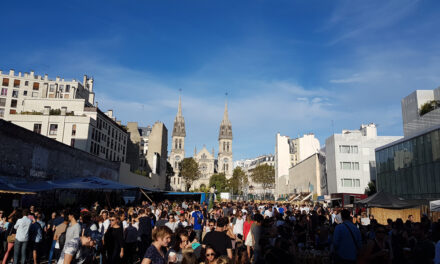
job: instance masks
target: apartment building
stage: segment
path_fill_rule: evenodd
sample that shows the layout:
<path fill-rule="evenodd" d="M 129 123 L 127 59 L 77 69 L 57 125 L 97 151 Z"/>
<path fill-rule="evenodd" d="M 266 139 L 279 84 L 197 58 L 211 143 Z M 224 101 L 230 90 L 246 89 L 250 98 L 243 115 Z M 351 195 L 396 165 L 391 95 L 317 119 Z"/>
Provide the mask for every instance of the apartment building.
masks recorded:
<path fill-rule="evenodd" d="M 8 74 L 4 74 L 0 71 L 1 90 L 0 97 L 0 118 L 73 147 L 90 153 L 107 160 L 125 162 L 126 158 L 127 136 L 126 130 L 116 119 L 113 115 L 113 111 L 102 112 L 94 103 L 93 79 L 85 75 L 82 83 L 76 80 L 67 81 L 58 77 L 54 80 L 49 79 L 47 75 L 41 76 L 37 75 L 33 72 L 15 74 L 15 70 L 10 70 Z"/>
<path fill-rule="evenodd" d="M 306 134 L 301 137 L 292 139 L 287 136 L 282 136 L 278 132 L 276 136 L 275 157 L 275 196 L 279 197 L 293 193 L 293 190 L 289 189 L 289 169 L 312 155 L 319 152 L 320 148 L 319 140 L 315 137 L 313 133 Z"/>
<path fill-rule="evenodd" d="M 241 167 L 245 173 L 248 179 L 248 184 L 247 188 L 246 193 L 257 195 L 262 195 L 270 193 L 273 194 L 275 185 L 268 189 L 264 189 L 262 185 L 254 182 L 252 179 L 252 172 L 257 166 L 265 164 L 273 167 L 275 164 L 275 157 L 272 153 L 268 155 L 262 155 L 252 159 L 239 160 L 234 162 L 234 168 Z"/>
<path fill-rule="evenodd" d="M 341 134 L 335 134 L 326 139 L 326 145 L 325 149 L 326 159 L 326 167 L 328 190 L 328 194 L 339 193 L 346 193 L 363 194 L 367 186 L 370 181 L 375 181 L 376 173 L 375 149 L 382 146 L 402 138 L 398 136 L 377 136 L 377 128 L 375 124 L 371 123 L 366 125 L 362 124 L 359 130 L 343 130 Z"/>

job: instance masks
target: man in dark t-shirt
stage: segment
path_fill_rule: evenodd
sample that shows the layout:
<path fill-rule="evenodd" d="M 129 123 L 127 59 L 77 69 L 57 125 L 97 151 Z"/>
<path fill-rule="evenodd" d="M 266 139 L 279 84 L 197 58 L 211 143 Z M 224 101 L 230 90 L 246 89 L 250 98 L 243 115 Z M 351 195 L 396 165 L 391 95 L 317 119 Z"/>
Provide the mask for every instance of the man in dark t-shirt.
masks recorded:
<path fill-rule="evenodd" d="M 217 222 L 217 226 L 215 230 L 207 233 L 204 238 L 203 243 L 205 245 L 210 245 L 215 251 L 218 257 L 219 256 L 223 255 L 228 256 L 231 260 L 232 258 L 232 243 L 230 237 L 226 235 L 225 230 L 226 226 L 228 222 L 227 218 L 223 217 L 219 218 Z"/>

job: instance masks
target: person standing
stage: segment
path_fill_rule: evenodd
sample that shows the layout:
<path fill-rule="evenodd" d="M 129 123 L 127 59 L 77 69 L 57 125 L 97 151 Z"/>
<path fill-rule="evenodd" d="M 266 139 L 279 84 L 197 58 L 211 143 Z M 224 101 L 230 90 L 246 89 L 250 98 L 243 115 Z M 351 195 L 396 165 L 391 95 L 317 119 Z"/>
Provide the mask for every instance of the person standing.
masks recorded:
<path fill-rule="evenodd" d="M 43 236 L 43 231 L 45 227 L 45 223 L 43 222 L 41 218 L 42 218 L 41 213 L 37 211 L 35 211 L 35 218 L 32 224 L 31 223 L 29 234 L 30 232 L 29 240 L 32 251 L 33 263 L 35 264 L 39 264 L 40 262 L 42 252 Z"/>
<path fill-rule="evenodd" d="M 81 226 L 78 222 L 79 217 L 79 213 L 72 211 L 68 213 L 69 225 L 66 230 L 66 239 L 65 241 L 66 243 L 71 240 L 75 238 L 79 238 L 81 233 Z"/>
<path fill-rule="evenodd" d="M 138 235 L 138 229 L 135 225 L 135 220 L 137 216 L 136 214 L 133 214 L 131 221 L 128 226 L 124 231 L 124 246 L 125 244 L 124 253 L 124 263 L 135 263 L 136 257 L 136 247 L 138 240 L 137 241 Z"/>
<path fill-rule="evenodd" d="M 140 237 L 139 250 L 139 258 L 143 258 L 148 246 L 151 244 L 152 226 L 152 220 L 146 213 L 145 209 L 140 209 L 139 212 L 139 228 L 138 232 Z"/>
<path fill-rule="evenodd" d="M 168 221 L 169 222 L 165 223 L 165 226 L 169 227 L 173 232 L 173 234 L 176 230 L 178 226 L 178 222 L 176 221 L 174 213 L 171 213 L 168 217 Z"/>
<path fill-rule="evenodd" d="M 218 257 L 219 256 L 224 255 L 229 257 L 231 260 L 233 256 L 232 253 L 232 242 L 230 237 L 224 232 L 227 228 L 228 220 L 226 217 L 221 217 L 217 222 L 217 226 L 215 230 L 210 232 L 205 235 L 203 242 L 204 245 L 209 245 L 213 247 Z"/>
<path fill-rule="evenodd" d="M 117 264 L 121 263 L 122 259 L 124 255 L 124 246 L 123 229 L 121 225 L 120 226 L 120 221 L 117 215 L 111 215 L 110 220 L 110 226 L 104 236 L 104 246 L 107 257 L 108 263 Z"/>
<path fill-rule="evenodd" d="M 72 239 L 72 240 L 67 242 L 62 251 L 59 259 L 57 264 L 72 264 L 74 263 L 89 264 L 93 263 L 93 253 L 92 255 L 93 250 L 91 250 L 102 238 L 101 234 L 94 230 L 91 234 Z"/>
<path fill-rule="evenodd" d="M 193 230 L 195 231 L 197 239 L 200 243 L 201 240 L 202 232 L 203 231 L 202 227 L 203 219 L 203 215 L 201 211 L 200 212 L 200 208 L 197 204 L 194 208 L 195 208 L 195 211 L 191 214 L 192 220 Z"/>
<path fill-rule="evenodd" d="M 23 217 L 19 219 L 15 225 L 14 224 L 14 229 L 17 229 L 16 234 L 14 246 L 14 262 L 15 264 L 19 263 L 19 257 L 20 259 L 22 264 L 26 263 L 26 253 L 29 235 L 29 229 L 32 222 L 28 217 L 29 212 L 26 208 L 22 212 Z"/>
<path fill-rule="evenodd" d="M 333 240 L 333 244 L 335 251 L 335 261 L 338 263 L 356 263 L 357 257 L 362 245 L 362 240 L 361 235 L 359 230 L 352 222 L 350 218 L 350 212 L 344 208 L 341 212 L 342 223 L 336 226 L 334 232 Z"/>
<path fill-rule="evenodd" d="M 171 240 L 172 232 L 167 226 L 161 226 L 154 229 L 152 233 L 152 237 L 154 241 L 153 241 L 151 245 L 146 251 L 143 259 L 141 264 L 167 264 L 166 255 L 167 251 L 166 248 Z"/>

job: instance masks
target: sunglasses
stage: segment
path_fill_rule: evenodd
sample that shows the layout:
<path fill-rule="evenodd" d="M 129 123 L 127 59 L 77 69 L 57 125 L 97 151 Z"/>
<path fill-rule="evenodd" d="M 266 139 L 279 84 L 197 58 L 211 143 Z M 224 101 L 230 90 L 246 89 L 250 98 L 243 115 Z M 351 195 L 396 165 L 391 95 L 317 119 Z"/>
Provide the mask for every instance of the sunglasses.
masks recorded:
<path fill-rule="evenodd" d="M 211 256 L 215 256 L 215 253 L 210 253 L 212 254 L 206 254 L 207 257 Z"/>

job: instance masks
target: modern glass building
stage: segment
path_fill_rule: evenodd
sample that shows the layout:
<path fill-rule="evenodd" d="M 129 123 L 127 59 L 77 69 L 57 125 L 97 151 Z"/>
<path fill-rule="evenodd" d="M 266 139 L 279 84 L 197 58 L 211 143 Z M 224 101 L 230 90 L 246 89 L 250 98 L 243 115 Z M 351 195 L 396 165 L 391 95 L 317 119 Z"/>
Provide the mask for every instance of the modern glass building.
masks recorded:
<path fill-rule="evenodd" d="M 428 131 L 425 131 L 408 138 L 401 139 L 384 146 L 376 149 L 377 178 L 376 183 L 378 190 L 383 190 L 407 199 L 440 199 L 440 126 L 436 126 Z"/>

